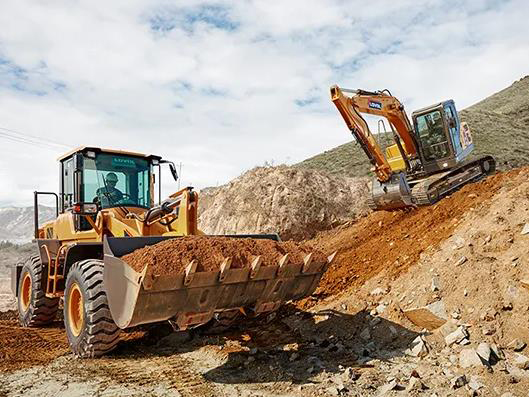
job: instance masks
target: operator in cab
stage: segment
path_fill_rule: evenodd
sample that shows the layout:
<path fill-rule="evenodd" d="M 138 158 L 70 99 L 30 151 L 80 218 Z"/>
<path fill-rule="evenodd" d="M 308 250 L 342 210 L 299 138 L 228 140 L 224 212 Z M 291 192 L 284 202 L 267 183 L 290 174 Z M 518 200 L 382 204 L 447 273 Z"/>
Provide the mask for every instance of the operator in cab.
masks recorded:
<path fill-rule="evenodd" d="M 115 205 L 123 199 L 123 194 L 120 190 L 115 187 L 118 181 L 117 175 L 113 172 L 109 172 L 105 177 L 105 186 L 97 189 L 96 194 L 99 202 L 104 208 L 106 207 Z"/>

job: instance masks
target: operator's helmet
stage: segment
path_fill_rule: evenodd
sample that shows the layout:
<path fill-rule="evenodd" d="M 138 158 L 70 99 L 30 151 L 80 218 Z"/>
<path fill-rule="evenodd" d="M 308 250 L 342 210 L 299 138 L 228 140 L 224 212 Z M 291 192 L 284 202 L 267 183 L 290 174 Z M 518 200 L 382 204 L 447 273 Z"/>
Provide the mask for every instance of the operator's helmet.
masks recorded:
<path fill-rule="evenodd" d="M 112 172 L 111 172 L 107 174 L 105 178 L 105 181 L 108 183 L 116 184 L 118 182 L 118 178 L 116 174 Z"/>

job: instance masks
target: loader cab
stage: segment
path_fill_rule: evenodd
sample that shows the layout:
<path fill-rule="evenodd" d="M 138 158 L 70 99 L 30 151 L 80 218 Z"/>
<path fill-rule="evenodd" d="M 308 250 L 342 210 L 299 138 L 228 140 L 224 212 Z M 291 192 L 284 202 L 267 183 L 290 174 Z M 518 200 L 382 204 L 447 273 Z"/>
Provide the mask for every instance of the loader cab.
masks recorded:
<path fill-rule="evenodd" d="M 153 205 L 154 193 L 151 185 L 153 181 L 153 166 L 159 164 L 160 158 L 156 156 L 148 156 L 134 153 L 119 151 L 107 151 L 96 148 L 83 148 L 72 153 L 67 154 L 60 159 L 60 213 L 71 210 L 78 204 L 83 204 L 91 208 L 97 207 L 97 211 L 103 209 L 117 207 L 138 207 L 148 209 Z"/>
<path fill-rule="evenodd" d="M 413 112 L 412 116 L 415 134 L 419 146 L 419 150 L 425 173 L 439 172 L 453 167 L 465 159 L 472 151 L 474 147 L 468 126 L 464 123 L 461 123 L 453 100 L 448 100 Z"/>

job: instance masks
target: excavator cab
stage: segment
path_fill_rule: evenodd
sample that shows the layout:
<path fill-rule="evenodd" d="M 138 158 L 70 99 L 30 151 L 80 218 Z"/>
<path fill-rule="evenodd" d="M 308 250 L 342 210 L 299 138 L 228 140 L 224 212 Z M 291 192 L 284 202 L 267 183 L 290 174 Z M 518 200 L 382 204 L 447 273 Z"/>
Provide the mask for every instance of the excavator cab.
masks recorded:
<path fill-rule="evenodd" d="M 470 131 L 466 123 L 461 123 L 453 100 L 448 100 L 416 111 L 412 113 L 412 117 L 415 135 L 417 140 L 424 170 L 428 174 L 446 170 L 452 168 L 463 161 L 472 152 L 474 148 Z"/>

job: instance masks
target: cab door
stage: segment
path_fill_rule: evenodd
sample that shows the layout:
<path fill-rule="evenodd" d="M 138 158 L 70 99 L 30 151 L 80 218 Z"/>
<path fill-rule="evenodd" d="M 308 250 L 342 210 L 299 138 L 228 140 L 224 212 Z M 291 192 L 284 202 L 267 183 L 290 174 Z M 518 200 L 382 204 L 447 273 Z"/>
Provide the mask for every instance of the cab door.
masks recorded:
<path fill-rule="evenodd" d="M 463 148 L 460 137 L 460 123 L 459 118 L 456 111 L 454 101 L 447 101 L 444 105 L 444 111 L 451 141 L 455 156 L 456 158 L 463 150 Z"/>

